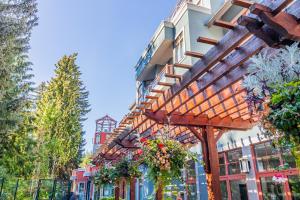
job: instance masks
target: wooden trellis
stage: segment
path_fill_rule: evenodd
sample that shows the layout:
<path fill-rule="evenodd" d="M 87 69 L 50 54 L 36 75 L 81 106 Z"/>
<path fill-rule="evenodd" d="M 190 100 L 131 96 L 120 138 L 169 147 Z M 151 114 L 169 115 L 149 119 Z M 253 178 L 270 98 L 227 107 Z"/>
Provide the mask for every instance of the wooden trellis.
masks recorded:
<path fill-rule="evenodd" d="M 209 188 L 210 194 L 210 199 L 221 199 L 221 195 L 219 179 L 219 171 L 218 154 L 216 146 L 217 141 L 226 130 L 234 129 L 243 130 L 253 127 L 260 119 L 259 114 L 253 113 L 245 100 L 246 92 L 242 85 L 243 78 L 247 73 L 247 67 L 251 64 L 249 58 L 266 48 L 277 47 L 288 44 L 300 39 L 300 27 L 299 23 L 300 13 L 300 1 L 282 0 L 265 0 L 260 4 L 253 4 L 244 0 L 234 0 L 232 3 L 249 9 L 249 13 L 240 17 L 237 24 L 228 24 L 218 21 L 213 24 L 230 30 L 220 41 L 215 41 L 209 38 L 200 38 L 196 41 L 212 45 L 211 49 L 204 55 L 194 52 L 185 52 L 189 56 L 200 58 L 198 62 L 192 66 L 177 64 L 168 67 L 189 69 L 183 76 L 176 75 L 173 70 L 168 70 L 174 73 L 167 76 L 177 81 L 173 84 L 158 82 L 168 89 L 162 90 L 153 89 L 147 97 L 148 100 L 138 105 L 138 109 L 126 115 L 113 135 L 101 148 L 98 155 L 94 159 L 95 164 L 106 160 L 110 161 L 119 159 L 130 151 L 134 153 L 137 148 L 135 145 L 136 133 L 144 137 L 149 137 L 151 131 L 156 131 L 162 128 L 163 124 L 170 123 L 172 137 L 185 144 L 191 145 L 201 141 L 205 166 L 205 170 L 207 174 L 208 186 L 215 186 Z"/>

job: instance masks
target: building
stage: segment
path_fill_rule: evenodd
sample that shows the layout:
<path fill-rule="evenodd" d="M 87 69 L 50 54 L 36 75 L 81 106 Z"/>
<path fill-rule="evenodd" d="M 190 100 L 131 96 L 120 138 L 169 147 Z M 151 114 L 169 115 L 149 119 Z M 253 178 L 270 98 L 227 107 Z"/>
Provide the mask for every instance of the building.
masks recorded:
<path fill-rule="evenodd" d="M 115 129 L 117 125 L 117 121 L 111 118 L 111 117 L 107 115 L 97 120 L 96 121 L 96 126 L 95 133 L 93 141 L 93 153 L 96 153 L 97 149 L 103 144 L 105 143 L 107 137 L 109 137 L 109 134 L 113 132 L 113 129 Z"/>
<path fill-rule="evenodd" d="M 112 191 L 111 187 L 104 188 L 100 190 L 100 188 L 95 187 L 92 177 L 96 174 L 99 167 L 91 164 L 88 164 L 85 168 L 81 168 L 73 170 L 71 178 L 72 182 L 72 191 L 79 195 L 79 200 L 94 199 L 98 199 L 104 196 L 111 196 Z M 95 121 L 96 122 L 96 128 L 93 140 L 93 154 L 95 154 L 102 144 L 104 144 L 111 134 L 116 127 L 117 121 L 107 115 Z"/>
<path fill-rule="evenodd" d="M 203 128 L 195 131 L 189 128 L 189 124 L 182 124 L 177 120 L 172 130 L 176 139 L 184 144 L 190 144 L 191 150 L 199 154 L 199 159 L 210 165 L 214 168 L 208 172 L 201 162 L 191 162 L 190 167 L 183 172 L 185 183 L 180 183 L 182 199 L 208 199 L 206 174 L 210 174 L 218 185 L 213 185 L 212 190 L 224 199 L 234 200 L 245 199 L 255 200 L 270 199 L 284 199 L 291 200 L 300 198 L 300 177 L 290 153 L 279 150 L 275 151 L 271 144 L 272 138 L 266 137 L 257 126 L 252 126 L 253 119 L 248 104 L 244 100 L 245 91 L 241 90 L 241 83 L 246 72 L 241 65 L 267 45 L 261 39 L 270 38 L 267 34 L 262 38 L 260 27 L 255 32 L 236 24 L 239 17 L 253 15 L 263 21 L 257 13 L 253 13 L 248 9 L 253 2 L 242 0 L 225 1 L 219 0 L 180 0 L 169 18 L 161 22 L 135 67 L 136 89 L 136 99 L 129 112 L 124 118 L 115 132 L 117 140 L 130 140 L 130 133 L 136 132 L 145 137 L 152 131 L 156 131 L 164 123 L 177 113 L 181 114 L 179 119 L 188 119 L 191 115 L 195 116 L 206 115 L 208 123 L 199 123 Z M 135 199 L 143 200 L 153 196 L 153 183 L 146 178 L 147 170 L 141 166 L 145 176 L 137 180 L 134 188 L 122 182 L 122 193 L 118 197 L 125 199 L 132 199 L 129 191 L 135 190 Z M 128 149 L 114 145 L 107 144 L 101 151 L 101 155 L 95 158 L 95 163 L 103 161 L 107 158 L 114 159 L 119 155 L 128 154 Z M 272 1 L 265 0 L 264 3 L 279 12 L 288 5 L 282 0 Z M 202 152 L 203 146 L 202 138 L 211 145 L 208 149 L 218 150 L 209 154 Z M 300 17 L 299 5 L 293 2 L 288 11 Z M 283 183 L 278 183 L 272 179 L 282 177 Z M 216 117 L 221 123 L 212 125 Z M 200 130 L 207 135 L 200 139 Z M 267 21 L 262 24 L 273 28 Z M 150 115 L 146 110 L 154 110 Z M 113 156 L 109 153 L 114 147 Z M 162 115 L 155 117 L 155 112 Z M 241 24 L 246 25 L 250 20 Z M 220 185 L 220 192 L 216 188 Z M 236 131 L 241 128 L 245 131 Z"/>

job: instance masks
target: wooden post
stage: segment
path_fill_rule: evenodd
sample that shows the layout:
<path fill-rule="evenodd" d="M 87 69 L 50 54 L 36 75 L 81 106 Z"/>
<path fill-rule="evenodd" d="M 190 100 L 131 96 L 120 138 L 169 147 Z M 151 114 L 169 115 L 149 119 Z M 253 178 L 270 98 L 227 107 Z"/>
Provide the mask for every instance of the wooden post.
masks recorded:
<path fill-rule="evenodd" d="M 164 190 L 162 183 L 160 182 L 159 181 L 156 193 L 156 200 L 163 200 L 163 188 Z"/>
<path fill-rule="evenodd" d="M 118 179 L 115 183 L 115 200 L 119 200 L 120 194 L 120 182 Z"/>
<path fill-rule="evenodd" d="M 135 188 L 136 178 L 132 177 L 130 180 L 130 200 L 135 200 Z"/>
<path fill-rule="evenodd" d="M 209 200 L 221 200 L 221 192 L 219 176 L 219 163 L 217 146 L 215 141 L 213 127 L 209 126 L 206 126 L 204 135 L 203 135 L 205 142 L 206 140 L 207 148 L 208 152 L 207 153 L 209 160 L 209 169 L 206 176 L 207 176 L 207 178 L 208 196 Z"/>

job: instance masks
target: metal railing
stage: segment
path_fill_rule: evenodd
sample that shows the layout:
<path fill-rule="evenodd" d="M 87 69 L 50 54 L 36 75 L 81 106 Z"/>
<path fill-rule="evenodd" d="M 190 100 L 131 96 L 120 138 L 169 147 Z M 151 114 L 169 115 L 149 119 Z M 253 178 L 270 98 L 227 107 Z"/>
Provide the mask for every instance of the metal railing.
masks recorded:
<path fill-rule="evenodd" d="M 175 8 L 173 10 L 171 14 L 167 19 L 169 21 L 171 21 L 177 13 L 181 8 L 183 6 L 187 3 L 191 3 L 194 1 L 192 0 L 178 0 L 178 1 Z"/>
<path fill-rule="evenodd" d="M 49 179 L 29 180 L 19 179 L 15 178 L 9 179 L 0 178 L 0 200 L 66 200 L 70 198 L 71 190 L 71 181 L 64 181 Z"/>

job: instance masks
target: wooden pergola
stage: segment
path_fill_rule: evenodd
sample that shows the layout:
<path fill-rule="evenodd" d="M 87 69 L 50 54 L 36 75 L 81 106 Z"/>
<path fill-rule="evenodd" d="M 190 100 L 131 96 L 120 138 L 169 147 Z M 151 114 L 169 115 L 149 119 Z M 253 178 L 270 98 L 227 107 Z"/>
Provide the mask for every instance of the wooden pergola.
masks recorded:
<path fill-rule="evenodd" d="M 115 161 L 119 159 L 130 151 L 134 154 L 137 148 L 135 145 L 136 133 L 144 137 L 150 137 L 151 132 L 161 129 L 164 124 L 169 124 L 172 137 L 184 144 L 192 145 L 201 141 L 209 194 L 209 199 L 221 199 L 221 194 L 219 178 L 219 164 L 217 147 L 216 145 L 218 140 L 226 130 L 246 130 L 252 128 L 260 119 L 259 113 L 255 113 L 245 99 L 246 91 L 242 84 L 243 78 L 247 73 L 247 68 L 251 63 L 248 58 L 269 47 L 278 47 L 300 40 L 300 1 L 284 0 L 265 0 L 258 4 L 249 2 L 245 0 L 233 0 L 231 3 L 248 9 L 246 13 L 238 18 L 236 25 L 218 20 L 214 25 L 229 29 L 227 33 L 219 42 L 208 38 L 200 37 L 195 41 L 212 45 L 211 49 L 204 55 L 194 52 L 186 52 L 186 55 L 199 58 L 195 65 L 175 64 L 167 67 L 176 68 L 184 68 L 189 70 L 182 76 L 172 73 L 165 74 L 177 81 L 173 84 L 161 82 L 156 83 L 162 85 L 166 88 L 162 90 L 154 89 L 150 91 L 146 101 L 139 104 L 132 112 L 125 116 L 111 138 L 100 149 L 98 154 L 94 158 L 94 162 L 98 164 L 104 161 Z"/>

